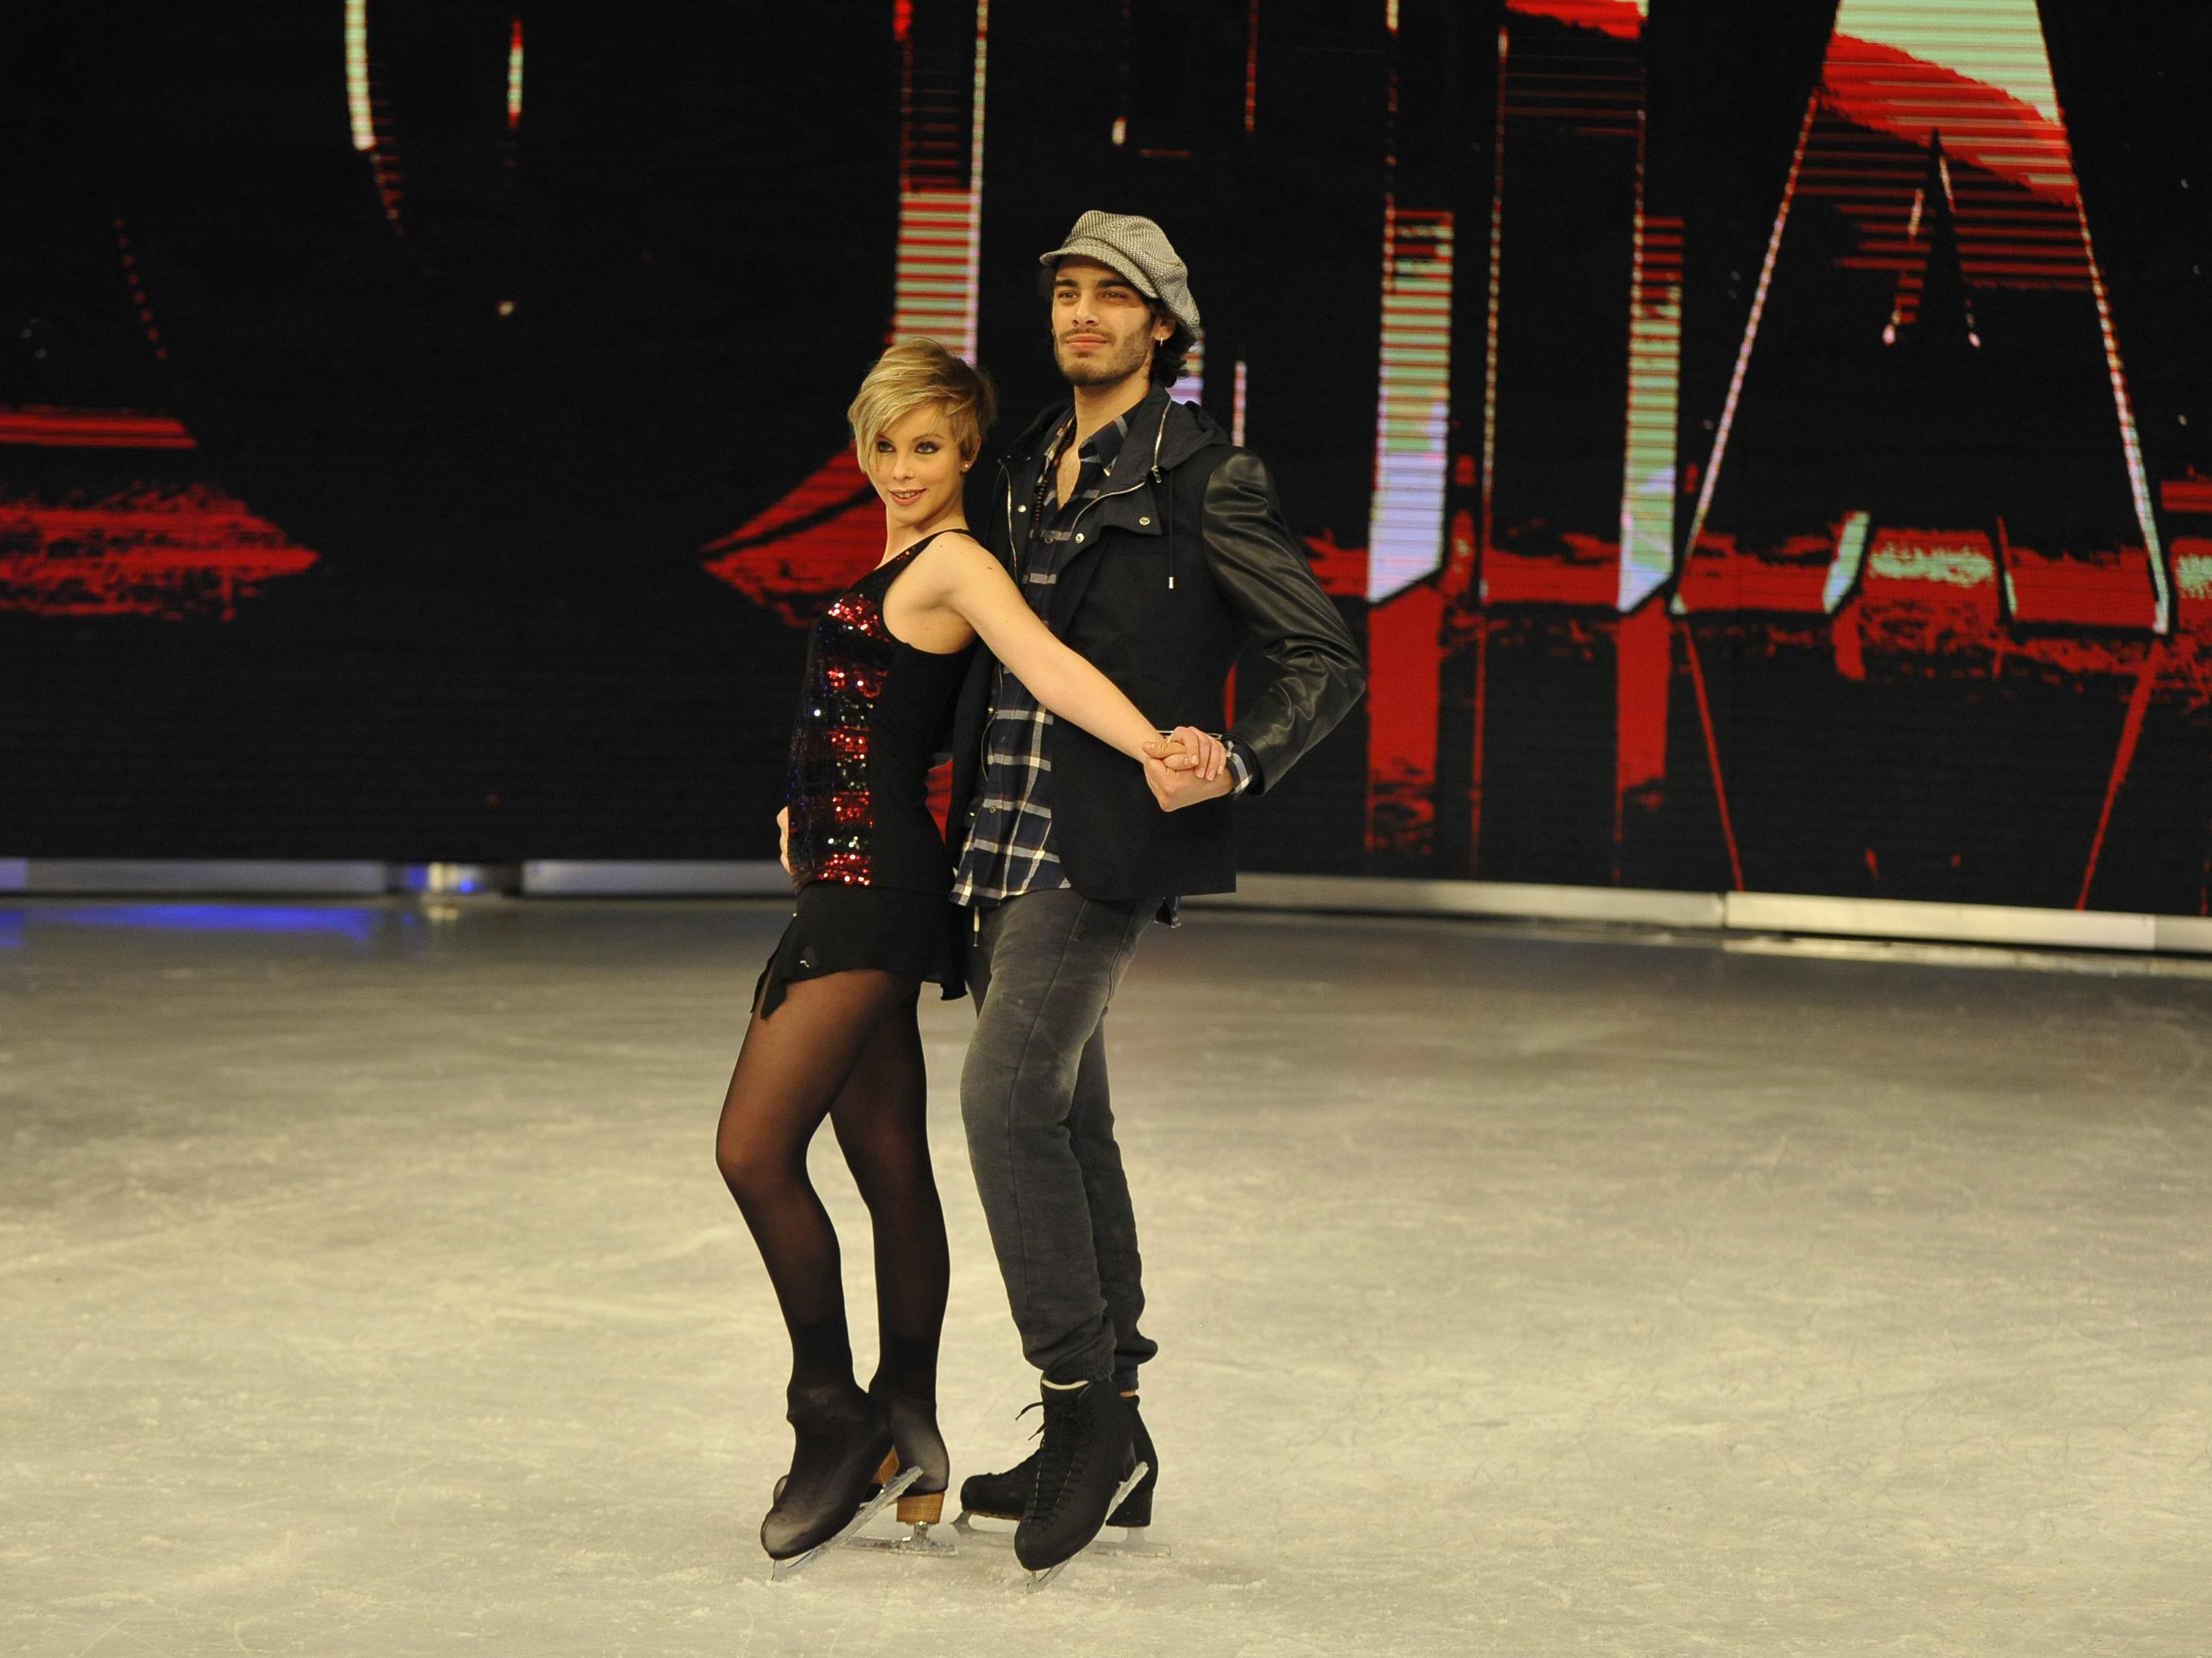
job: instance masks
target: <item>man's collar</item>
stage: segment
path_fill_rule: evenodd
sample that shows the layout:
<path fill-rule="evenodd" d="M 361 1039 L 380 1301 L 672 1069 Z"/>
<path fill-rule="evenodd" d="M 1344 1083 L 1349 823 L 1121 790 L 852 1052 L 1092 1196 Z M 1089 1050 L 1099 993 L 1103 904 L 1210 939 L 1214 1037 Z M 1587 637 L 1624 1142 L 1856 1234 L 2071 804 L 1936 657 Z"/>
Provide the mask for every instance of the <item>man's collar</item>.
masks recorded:
<path fill-rule="evenodd" d="M 1121 413 L 1093 433 L 1081 448 L 1103 464 L 1109 465 L 1120 449 L 1129 431 L 1136 410 L 1133 408 Z"/>
<path fill-rule="evenodd" d="M 1023 468 L 1041 461 L 1060 433 L 1073 421 L 1073 402 L 1065 400 L 1045 406 L 1002 452 L 1001 464 Z M 1194 405 L 1178 404 L 1169 396 L 1167 387 L 1153 387 L 1146 397 L 1123 416 L 1127 431 L 1140 433 L 1149 452 L 1153 432 L 1152 421 L 1166 422 L 1180 409 L 1200 422 L 1199 429 L 1191 435 L 1203 441 L 1209 436 L 1218 441 L 1220 434 Z M 1169 438 L 1170 448 L 1187 451 L 1188 447 L 1179 424 L 1176 436 Z"/>

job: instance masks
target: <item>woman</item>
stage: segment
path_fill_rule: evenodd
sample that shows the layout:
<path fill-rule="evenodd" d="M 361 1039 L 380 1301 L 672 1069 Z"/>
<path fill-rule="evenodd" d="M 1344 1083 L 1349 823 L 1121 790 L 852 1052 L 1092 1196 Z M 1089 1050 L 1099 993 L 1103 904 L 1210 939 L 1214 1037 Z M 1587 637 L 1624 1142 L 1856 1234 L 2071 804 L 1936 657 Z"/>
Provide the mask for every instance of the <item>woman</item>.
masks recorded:
<path fill-rule="evenodd" d="M 934 1421 L 935 1367 L 950 1272 L 943 1217 L 930 1167 L 916 1001 L 922 980 L 963 995 L 950 858 L 926 807 L 926 775 L 951 703 L 978 637 L 1046 706 L 1129 756 L 1217 777 L 1227 758 L 1218 739 L 1184 727 L 1164 741 L 1106 677 L 1054 638 L 995 560 L 966 533 L 961 485 L 994 412 L 988 381 L 933 340 L 890 347 L 867 375 L 848 412 L 860 460 L 885 508 L 884 560 L 836 599 L 812 630 L 794 735 L 782 857 L 799 892 L 794 917 L 763 975 L 719 1125 L 717 1162 L 762 1252 L 793 1344 L 787 1402 L 796 1449 L 760 1533 L 772 1561 L 792 1561 L 833 1539 L 890 1469 L 918 1468 L 898 1516 L 929 1523 L 939 1517 L 950 1465 Z M 880 1338 L 879 1368 L 866 1393 L 854 1381 L 835 1232 L 805 1172 L 806 1147 L 826 1115 L 872 1216 Z"/>

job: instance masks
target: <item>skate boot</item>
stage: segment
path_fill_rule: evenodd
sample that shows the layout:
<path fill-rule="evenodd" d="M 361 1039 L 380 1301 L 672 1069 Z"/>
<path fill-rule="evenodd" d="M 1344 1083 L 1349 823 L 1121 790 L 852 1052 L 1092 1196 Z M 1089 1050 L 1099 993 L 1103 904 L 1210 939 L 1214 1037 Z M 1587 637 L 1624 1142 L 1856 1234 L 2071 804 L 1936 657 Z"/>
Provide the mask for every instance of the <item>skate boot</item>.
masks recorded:
<path fill-rule="evenodd" d="M 820 1551 L 857 1528 L 913 1483 L 919 1472 L 902 1472 L 878 1490 L 875 1476 L 892 1446 L 891 1427 L 883 1406 L 847 1380 L 812 1387 L 793 1387 L 787 1393 L 787 1418 L 794 1429 L 796 1442 L 791 1470 L 777 1485 L 771 1509 L 761 1524 L 761 1541 L 772 1563 L 771 1581 L 783 1581 L 805 1568 Z"/>
<path fill-rule="evenodd" d="M 1094 1539 L 1109 1515 L 1150 1471 L 1134 1458 L 1130 1406 L 1107 1381 L 1090 1381 L 1071 1387 L 1055 1387 L 1048 1381 L 1042 1387 L 1043 1422 L 1036 1481 L 1015 1535 L 1016 1558 L 1030 1572 L 1030 1588 L 1041 1588 L 1069 1559 Z"/>
<path fill-rule="evenodd" d="M 1155 1448 L 1141 1417 L 1137 1393 L 1121 1394 L 1129 1411 L 1134 1459 L 1148 1465 L 1146 1475 L 1106 1519 L 1107 1527 L 1123 1529 L 1119 1539 L 1101 1539 L 1092 1546 L 1142 1554 L 1166 1554 L 1166 1547 L 1147 1541 L 1145 1533 L 1151 1522 L 1152 1499 L 1158 1483 L 1159 1463 Z M 960 1491 L 961 1511 L 954 1521 L 957 1529 L 974 1533 L 971 1520 L 980 1517 L 1018 1522 L 1035 1487 L 1040 1453 L 1036 1452 L 1006 1472 L 974 1475 L 964 1481 Z M 1024 1413 L 1040 1405 L 1024 1406 Z"/>
<path fill-rule="evenodd" d="M 949 1457 L 936 1423 L 933 1401 L 896 1393 L 878 1386 L 870 1392 L 886 1405 L 894 1445 L 879 1466 L 875 1478 L 879 1484 L 888 1484 L 905 1468 L 917 1472 L 896 1501 L 896 1519 L 906 1530 L 897 1536 L 856 1535 L 849 1540 L 853 1546 L 910 1553 L 950 1555 L 957 1552 L 952 1541 L 931 1539 L 930 1527 L 941 1521 L 945 1493 L 949 1484 Z"/>
<path fill-rule="evenodd" d="M 1018 1522 L 1035 1486 L 1040 1452 L 1033 1450 L 1026 1458 L 1003 1472 L 975 1474 L 964 1480 L 960 1490 L 961 1509 L 953 1523 L 957 1530 L 974 1532 L 971 1521 L 978 1517 Z M 1041 1400 L 1024 1406 L 1018 1417 L 1042 1409 Z"/>

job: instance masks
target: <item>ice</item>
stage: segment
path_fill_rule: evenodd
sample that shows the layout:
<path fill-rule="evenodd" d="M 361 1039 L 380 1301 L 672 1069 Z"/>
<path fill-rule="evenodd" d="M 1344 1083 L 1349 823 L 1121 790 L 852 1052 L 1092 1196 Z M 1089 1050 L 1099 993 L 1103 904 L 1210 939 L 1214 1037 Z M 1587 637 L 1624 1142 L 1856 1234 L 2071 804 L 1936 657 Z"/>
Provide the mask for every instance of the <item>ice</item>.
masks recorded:
<path fill-rule="evenodd" d="M 21 905 L 0 930 L 0 1292 L 10 1350 L 0 1372 L 0 1651 L 76 1654 L 945 1655 L 1927 1654 L 2191 1654 L 2212 1626 L 2203 1546 L 2212 1532 L 2212 984 L 1829 959 L 1453 923 L 1201 915 L 1148 939 L 1113 1015 L 1115 1102 L 1143 1229 L 1158 1362 L 1145 1375 L 1166 1559 L 1090 1551 L 1033 1597 L 1009 1549 L 963 1539 L 951 1557 L 836 1548 L 792 1582 L 770 1585 L 756 1529 L 787 1456 L 783 1342 L 764 1274 L 712 1164 L 712 1128 L 754 977 L 783 917 L 775 906 L 542 901 L 340 906 L 329 926 L 164 928 L 155 905 Z M 1020 1359 L 965 1166 L 955 1099 L 967 1008 L 924 1001 L 933 1128 L 955 1263 L 939 1403 L 957 1481 L 1025 1456 L 1035 1380 Z M 857 1353 L 872 1361 L 866 1221 L 824 1135 L 816 1167 L 844 1238 Z"/>

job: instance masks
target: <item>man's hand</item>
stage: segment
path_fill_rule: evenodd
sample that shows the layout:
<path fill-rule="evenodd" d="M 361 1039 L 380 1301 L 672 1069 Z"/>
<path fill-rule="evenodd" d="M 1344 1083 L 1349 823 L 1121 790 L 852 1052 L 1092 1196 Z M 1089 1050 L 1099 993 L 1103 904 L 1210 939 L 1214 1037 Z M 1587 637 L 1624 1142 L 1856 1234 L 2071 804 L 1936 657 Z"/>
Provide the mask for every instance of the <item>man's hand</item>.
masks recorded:
<path fill-rule="evenodd" d="M 787 875 L 794 874 L 789 861 L 788 831 L 788 808 L 779 810 L 776 817 L 779 830 L 779 859 Z"/>
<path fill-rule="evenodd" d="M 1143 762 L 1146 782 L 1162 810 L 1170 812 L 1230 795 L 1234 790 L 1234 777 L 1224 767 L 1209 779 L 1194 769 L 1180 770 L 1171 769 L 1170 761 L 1154 758 Z"/>
<path fill-rule="evenodd" d="M 1143 744 L 1146 754 L 1165 763 L 1170 771 L 1197 773 L 1203 780 L 1211 781 L 1227 770 L 1228 755 L 1224 743 L 1218 737 L 1188 726 L 1178 726 L 1166 736 Z"/>

